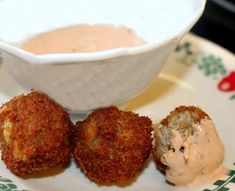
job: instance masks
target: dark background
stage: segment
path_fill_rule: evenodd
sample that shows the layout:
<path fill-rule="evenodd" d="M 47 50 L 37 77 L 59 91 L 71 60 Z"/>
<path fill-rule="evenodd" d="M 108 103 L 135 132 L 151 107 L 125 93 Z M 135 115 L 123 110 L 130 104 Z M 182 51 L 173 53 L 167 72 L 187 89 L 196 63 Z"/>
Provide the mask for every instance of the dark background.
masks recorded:
<path fill-rule="evenodd" d="M 205 9 L 204 13 L 201 18 L 196 24 L 191 31 L 192 32 L 197 35 L 207 39 L 216 43 L 220 45 L 234 53 L 235 53 L 235 4 L 235 0 L 207 0 L 206 8 Z"/>

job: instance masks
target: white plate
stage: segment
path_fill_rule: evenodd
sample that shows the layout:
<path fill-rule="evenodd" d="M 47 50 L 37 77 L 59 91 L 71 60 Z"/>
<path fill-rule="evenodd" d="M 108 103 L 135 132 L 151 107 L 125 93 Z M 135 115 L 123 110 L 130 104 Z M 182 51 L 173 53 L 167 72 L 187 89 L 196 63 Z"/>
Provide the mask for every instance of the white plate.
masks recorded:
<path fill-rule="evenodd" d="M 177 190 L 224 190 L 235 190 L 235 132 L 235 72 L 235 56 L 212 43 L 192 35 L 187 35 L 166 63 L 161 73 L 143 93 L 128 103 L 123 107 L 127 110 L 131 110 L 140 114 L 149 116 L 155 124 L 169 113 L 169 111 L 180 105 L 195 105 L 200 107 L 208 113 L 214 121 L 217 127 L 218 132 L 224 144 L 226 152 L 225 156 L 224 165 L 233 171 L 222 179 L 210 184 L 194 188 L 177 188 L 166 183 L 164 177 L 156 168 L 151 160 L 135 182 L 127 187 L 108 186 L 98 186 L 83 175 L 73 162 L 68 168 L 58 172 L 54 172 L 49 176 L 44 176 L 25 179 L 18 178 L 8 171 L 2 161 L 0 161 L 0 191 L 21 191 L 25 190 L 34 191 L 57 191 L 64 190 L 68 191 L 83 190 L 127 190 L 140 191 L 144 190 L 148 191 Z M 0 68 L 0 103 L 3 103 L 22 92 L 21 88 Z M 225 81 L 220 89 L 218 85 L 221 80 Z"/>

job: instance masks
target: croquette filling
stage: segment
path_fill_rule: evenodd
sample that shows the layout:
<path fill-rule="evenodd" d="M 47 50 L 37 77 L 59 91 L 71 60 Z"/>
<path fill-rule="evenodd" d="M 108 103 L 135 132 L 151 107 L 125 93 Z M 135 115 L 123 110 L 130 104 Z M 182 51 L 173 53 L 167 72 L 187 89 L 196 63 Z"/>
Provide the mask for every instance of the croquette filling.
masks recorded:
<path fill-rule="evenodd" d="M 9 144 L 10 142 L 10 138 L 12 126 L 13 126 L 11 122 L 9 121 L 11 120 L 6 119 L 3 124 L 3 128 L 2 126 L 3 130 L 3 135 L 6 143 Z"/>
<path fill-rule="evenodd" d="M 184 112 L 175 113 L 174 115 L 169 116 L 169 117 L 165 123 L 165 125 L 161 124 L 163 123 L 158 124 L 159 132 L 157 132 L 161 134 L 161 136 L 159 136 L 161 140 L 161 149 L 160 149 L 163 153 L 167 151 L 167 150 L 171 150 L 175 151 L 170 142 L 170 141 L 174 135 L 173 131 L 175 131 L 179 132 L 182 137 L 184 141 L 187 140 L 188 137 L 193 135 L 195 130 L 193 124 L 195 124 L 202 120 L 200 116 L 195 112 L 184 111 Z M 184 152 L 184 146 L 181 146 L 180 151 L 183 152 Z"/>
<path fill-rule="evenodd" d="M 199 116 L 198 114 L 193 112 L 185 111 L 186 112 L 182 112 L 175 115 L 171 116 L 167 127 L 165 128 L 169 128 L 175 130 L 179 132 L 185 141 L 190 135 L 193 135 L 194 131 L 194 129 L 192 125 L 193 124 L 197 123 L 198 119 L 199 121 Z"/>

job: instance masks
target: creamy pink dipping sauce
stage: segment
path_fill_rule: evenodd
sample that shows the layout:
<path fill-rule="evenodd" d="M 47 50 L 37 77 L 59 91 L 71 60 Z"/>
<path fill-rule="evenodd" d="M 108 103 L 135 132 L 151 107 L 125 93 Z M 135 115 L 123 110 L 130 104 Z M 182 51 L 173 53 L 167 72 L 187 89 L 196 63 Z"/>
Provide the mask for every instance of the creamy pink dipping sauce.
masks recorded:
<path fill-rule="evenodd" d="M 139 37 L 130 29 L 126 27 L 122 26 L 118 26 L 99 24 L 92 25 L 86 24 L 77 25 L 58 29 L 43 33 L 39 34 L 28 40 L 21 45 L 21 48 L 25 50 L 39 55 L 43 54 L 64 53 L 80 53 L 101 51 L 113 49 L 118 48 L 139 46 L 145 44 L 144 40 Z"/>
<path fill-rule="evenodd" d="M 172 131 L 173 137 L 170 141 L 174 149 L 175 147 L 175 152 L 171 150 L 166 152 L 163 156 L 162 160 L 164 164 L 168 166 L 168 168 L 166 171 L 166 179 L 177 186 L 198 186 L 210 183 L 224 176 L 228 171 L 228 169 L 222 166 L 222 164 L 224 157 L 224 148 L 223 144 L 218 135 L 215 125 L 212 120 L 208 119 L 203 119 L 197 124 L 192 124 L 195 130 L 194 134 L 190 136 L 185 141 L 178 131 Z M 180 146 L 181 148 L 183 144 L 184 150 L 183 154 L 180 150 Z"/>

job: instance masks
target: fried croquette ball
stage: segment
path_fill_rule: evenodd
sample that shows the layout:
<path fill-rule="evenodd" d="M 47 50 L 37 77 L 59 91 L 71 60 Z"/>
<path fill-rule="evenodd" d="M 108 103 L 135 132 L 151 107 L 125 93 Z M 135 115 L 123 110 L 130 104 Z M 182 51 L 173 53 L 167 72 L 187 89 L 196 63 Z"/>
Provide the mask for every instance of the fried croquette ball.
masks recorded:
<path fill-rule="evenodd" d="M 64 111 L 62 107 L 54 102 L 45 95 L 37 92 L 32 92 L 27 95 L 18 96 L 3 105 L 0 109 L 0 139 L 2 151 L 2 159 L 10 171 L 16 175 L 21 176 L 26 176 L 41 171 L 52 168 L 59 167 L 65 164 L 70 160 L 71 146 L 70 141 L 71 131 L 73 127 L 68 114 Z"/>
<path fill-rule="evenodd" d="M 139 173 L 149 156 L 152 146 L 152 142 L 151 133 L 153 129 L 151 120 L 147 117 L 141 117 L 134 113 L 121 111 L 115 107 L 108 107 L 99 109 L 90 114 L 85 120 L 76 124 L 75 135 L 75 145 L 74 156 L 80 167 L 89 178 L 99 184 L 121 184 L 119 185 L 129 184 Z"/>
<path fill-rule="evenodd" d="M 212 175 L 213 172 L 220 167 L 224 157 L 224 147 L 218 135 L 214 124 L 210 117 L 203 111 L 200 108 L 192 106 L 180 106 L 173 111 L 155 127 L 154 131 L 155 145 L 153 149 L 153 155 L 158 168 L 166 173 L 166 180 L 178 186 L 182 186 L 190 184 L 200 176 L 205 175 L 209 178 L 207 175 Z"/>

